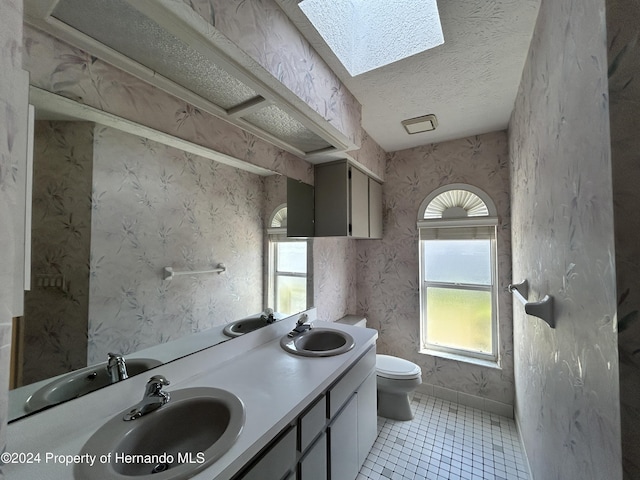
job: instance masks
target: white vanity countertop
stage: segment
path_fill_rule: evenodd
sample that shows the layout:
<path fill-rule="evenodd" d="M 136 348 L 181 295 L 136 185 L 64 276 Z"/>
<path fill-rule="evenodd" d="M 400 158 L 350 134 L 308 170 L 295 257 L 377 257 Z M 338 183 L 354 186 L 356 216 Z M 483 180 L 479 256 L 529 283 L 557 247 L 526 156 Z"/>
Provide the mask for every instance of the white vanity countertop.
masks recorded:
<path fill-rule="evenodd" d="M 263 333 L 255 332 L 152 370 L 150 374 L 164 374 L 172 383 L 167 391 L 196 386 L 210 386 L 225 389 L 235 394 L 244 402 L 246 418 L 244 428 L 233 447 L 218 460 L 193 478 L 224 480 L 229 479 L 279 432 L 296 418 L 312 400 L 324 391 L 352 365 L 376 341 L 377 331 L 335 323 L 316 322 L 316 326 L 348 331 L 354 338 L 356 345 L 350 352 L 332 357 L 312 358 L 292 355 L 282 350 L 279 344 L 281 336 L 292 328 L 294 321 L 288 319 L 265 328 Z M 126 381 L 9 424 L 6 451 L 12 453 L 40 453 L 41 462 L 27 465 L 4 465 L 3 470 L 7 479 L 34 480 L 73 479 L 73 467 L 44 462 L 46 454 L 63 455 L 77 455 L 89 437 L 106 421 L 139 401 L 149 375 L 140 375 Z M 217 367 L 207 369 L 205 365 L 213 365 Z"/>

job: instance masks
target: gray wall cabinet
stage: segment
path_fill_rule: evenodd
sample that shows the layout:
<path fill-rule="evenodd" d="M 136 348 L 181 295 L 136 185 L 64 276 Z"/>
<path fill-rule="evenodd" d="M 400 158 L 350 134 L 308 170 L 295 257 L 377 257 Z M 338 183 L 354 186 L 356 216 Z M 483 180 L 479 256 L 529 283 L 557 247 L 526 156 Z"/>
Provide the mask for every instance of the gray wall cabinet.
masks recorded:
<path fill-rule="evenodd" d="M 315 166 L 315 236 L 319 237 L 328 236 L 346 236 L 356 238 L 382 238 L 382 185 L 345 160 Z"/>

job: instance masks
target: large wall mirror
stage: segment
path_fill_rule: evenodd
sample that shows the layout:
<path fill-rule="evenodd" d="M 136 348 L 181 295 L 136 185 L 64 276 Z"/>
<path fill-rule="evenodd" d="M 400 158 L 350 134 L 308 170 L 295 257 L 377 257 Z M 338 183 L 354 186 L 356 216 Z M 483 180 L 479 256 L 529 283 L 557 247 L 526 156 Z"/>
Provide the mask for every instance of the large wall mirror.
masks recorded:
<path fill-rule="evenodd" d="M 268 306 L 269 238 L 266 225 L 274 208 L 286 201 L 286 177 L 32 87 L 30 103 L 35 104 L 32 221 L 31 290 L 26 292 L 25 313 L 18 326 L 17 349 L 12 358 L 13 388 L 10 392 L 10 421 L 114 382 L 107 373 L 106 364 L 109 352 L 125 357 L 129 376 L 232 338 L 223 328 L 235 320 L 259 316 Z M 171 280 L 163 277 L 165 266 L 180 272 L 211 270 L 224 263 L 225 272 L 176 275 Z M 275 320 L 297 312 L 275 311 Z M 313 293 L 306 292 L 308 309 Z"/>

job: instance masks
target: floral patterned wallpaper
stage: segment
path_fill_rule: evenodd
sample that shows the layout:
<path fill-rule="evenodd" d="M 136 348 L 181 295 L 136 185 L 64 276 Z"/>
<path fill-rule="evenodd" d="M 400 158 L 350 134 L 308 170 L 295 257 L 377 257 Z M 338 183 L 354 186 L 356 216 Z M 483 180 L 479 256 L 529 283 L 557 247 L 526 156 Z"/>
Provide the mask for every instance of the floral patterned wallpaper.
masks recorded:
<path fill-rule="evenodd" d="M 620 479 L 622 475 L 621 461 L 615 266 L 607 78 L 607 63 L 604 0 L 543 0 L 510 125 L 511 190 L 513 278 L 530 280 L 530 298 L 535 300 L 546 294 L 553 295 L 557 327 L 552 329 L 534 317 L 525 316 L 521 305 L 514 305 L 514 354 L 517 418 L 534 479 Z"/>
<path fill-rule="evenodd" d="M 378 176 L 380 180 L 384 181 L 387 161 L 387 153 L 369 136 L 367 132 L 363 130 L 362 133 L 362 141 L 360 149 L 349 152 L 350 157 L 360 164 L 368 168 L 373 173 Z"/>
<path fill-rule="evenodd" d="M 637 205 L 640 201 L 640 174 L 638 154 L 640 150 L 640 139 L 637 134 L 639 126 L 640 91 L 639 32 L 637 25 L 640 20 L 640 3 L 627 0 L 607 0 L 607 26 L 610 116 L 615 232 L 616 270 L 618 301 L 618 342 L 619 352 L 622 447 L 624 478 L 630 480 L 640 478 L 640 419 L 640 281 L 637 274 L 640 269 L 640 253 L 638 249 L 638 237 L 640 233 L 640 218 L 637 213 Z"/>
<path fill-rule="evenodd" d="M 173 148 L 102 126 L 96 126 L 94 152 L 91 272 L 88 335 L 88 364 L 104 361 L 109 350 L 125 354 L 234 320 L 262 310 L 263 219 L 264 187 L 262 177 L 223 165 Z M 177 277 L 170 281 L 163 281 L 162 269 L 170 265 L 176 270 L 203 270 L 223 262 L 228 270 L 222 274 Z"/>
<path fill-rule="evenodd" d="M 263 219 L 265 193 L 264 178 L 154 142 L 105 127 L 83 122 L 39 122 L 34 188 L 33 262 L 34 284 L 38 274 L 60 273 L 65 275 L 66 289 L 36 287 L 27 295 L 26 324 L 25 384 L 105 360 L 107 352 L 129 353 L 252 314 L 262 309 Z M 229 270 L 221 275 L 182 276 L 168 282 L 161 278 L 163 267 L 172 266 L 177 270 L 201 270 L 223 262 Z M 272 182 L 271 196 L 276 197 L 282 182 Z"/>
<path fill-rule="evenodd" d="M 274 0 L 182 0 L 209 23 L 213 25 L 264 68 L 312 109 L 344 135 L 356 146 L 360 146 L 363 131 L 361 127 L 361 107 L 356 99 L 300 33 Z"/>
<path fill-rule="evenodd" d="M 35 127 L 32 216 L 32 290 L 25 293 L 25 322 L 23 368 L 23 383 L 25 385 L 87 366 L 87 321 L 89 305 L 89 265 L 91 242 L 91 211 L 94 129 L 94 124 L 89 122 L 37 121 Z M 59 275 L 65 285 L 55 286 L 51 275 Z"/>
<path fill-rule="evenodd" d="M 317 311 L 317 319 L 324 321 L 335 321 L 346 315 L 357 311 L 356 296 L 356 248 L 357 240 L 346 238 L 319 237 L 313 239 L 314 296 L 315 304 Z"/>
<path fill-rule="evenodd" d="M 0 450 L 5 451 L 8 402 L 8 393 L 7 388 L 9 384 L 12 317 L 22 314 L 22 307 L 18 305 L 22 298 L 22 273 L 24 266 L 21 261 L 24 241 L 22 234 L 24 230 L 24 193 L 21 187 L 24 183 L 26 151 L 26 132 L 23 127 L 27 121 L 27 77 L 22 68 L 22 19 L 23 7 L 22 0 L 4 0 L 0 5 L 0 243 L 1 247 L 0 252 L 0 386 L 0 437 Z"/>
<path fill-rule="evenodd" d="M 379 330 L 378 351 L 411 360 L 422 368 L 423 382 L 511 405 L 514 394 L 512 356 L 511 299 L 505 288 L 511 281 L 510 244 L 508 151 L 506 132 L 498 132 L 489 134 L 415 148 L 389 154 L 383 192 L 384 237 L 381 241 L 363 240 L 357 242 L 357 311 L 368 318 L 368 325 Z M 477 186 L 486 192 L 495 203 L 499 214 L 498 244 L 499 298 L 499 347 L 503 369 L 488 368 L 418 353 L 419 343 L 419 287 L 417 218 L 419 206 L 426 196 L 437 188 L 452 183 L 465 183 Z"/>

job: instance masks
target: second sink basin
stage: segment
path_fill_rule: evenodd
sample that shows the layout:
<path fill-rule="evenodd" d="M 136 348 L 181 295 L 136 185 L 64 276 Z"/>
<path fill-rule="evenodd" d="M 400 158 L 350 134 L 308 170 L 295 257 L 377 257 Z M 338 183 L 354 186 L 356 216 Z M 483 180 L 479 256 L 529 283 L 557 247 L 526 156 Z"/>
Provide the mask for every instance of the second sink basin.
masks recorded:
<path fill-rule="evenodd" d="M 27 412 L 31 412 L 81 396 L 111 384 L 106 362 L 96 365 L 80 369 L 60 377 L 48 383 L 33 393 L 27 400 L 24 407 Z M 144 358 L 126 359 L 126 365 L 129 376 L 133 376 L 146 371 L 162 364 L 159 360 Z"/>
<path fill-rule="evenodd" d="M 285 336 L 281 339 L 280 345 L 284 350 L 297 355 L 313 357 L 321 357 L 332 356 L 344 353 L 352 349 L 355 345 L 353 337 L 347 333 L 338 330 L 322 328 L 313 328 L 292 338 Z"/>
<path fill-rule="evenodd" d="M 101 427 L 87 442 L 80 453 L 95 455 L 110 455 L 110 461 L 105 463 L 96 462 L 93 466 L 78 464 L 75 469 L 76 479 L 99 480 L 134 478 L 141 480 L 179 480 L 189 478 L 205 468 L 220 457 L 235 443 L 244 425 L 245 414 L 243 402 L 232 393 L 221 389 L 205 387 L 180 389 L 171 393 L 171 400 L 165 405 L 154 411 L 134 420 L 124 422 L 122 413 L 117 415 Z"/>
<path fill-rule="evenodd" d="M 254 317 L 235 321 L 226 325 L 222 332 L 229 337 L 237 337 L 258 329 L 269 325 L 266 319 L 261 317 Z"/>

